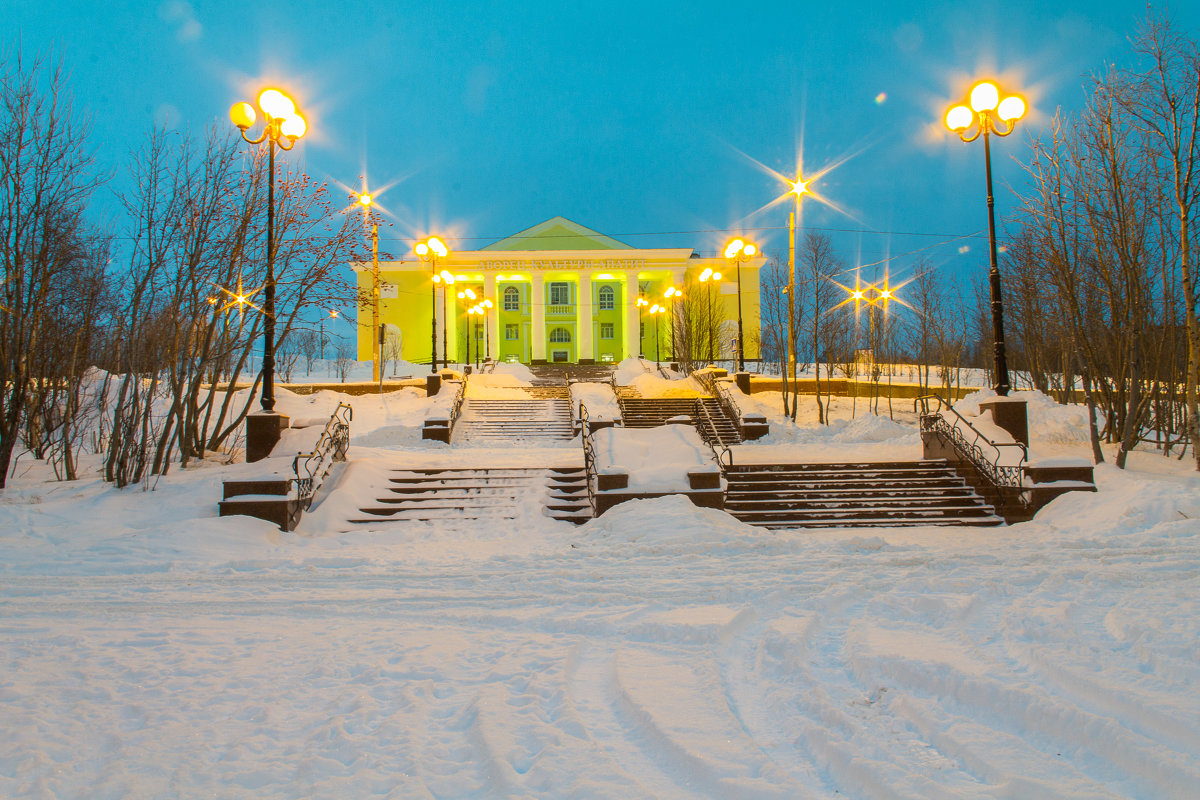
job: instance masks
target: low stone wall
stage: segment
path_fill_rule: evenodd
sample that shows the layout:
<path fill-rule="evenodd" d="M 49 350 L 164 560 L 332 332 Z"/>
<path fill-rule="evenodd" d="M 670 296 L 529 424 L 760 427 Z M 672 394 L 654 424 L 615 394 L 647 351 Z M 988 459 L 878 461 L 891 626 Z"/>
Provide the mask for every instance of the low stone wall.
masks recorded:
<path fill-rule="evenodd" d="M 871 381 L 836 378 L 820 380 L 821 393 L 839 397 L 870 397 L 877 392 L 880 397 L 887 397 L 889 390 L 893 399 L 915 399 L 932 393 L 945 397 L 947 393 L 944 386 L 938 385 L 923 387 L 918 384 L 893 382 L 890 386 L 885 379 L 876 384 Z M 750 385 L 751 393 L 782 391 L 782 379 L 775 376 L 763 376 L 753 375 Z M 952 402 L 978 391 L 982 387 L 964 386 L 950 388 L 949 398 Z M 816 395 L 816 380 L 803 379 L 798 382 L 799 393 L 803 395 Z M 1084 398 L 1082 390 L 1074 390 L 1072 403 L 1084 403 Z M 1054 392 L 1056 399 L 1062 392 Z M 1014 394 L 1019 394 L 1021 390 L 1014 390 Z"/>
<path fill-rule="evenodd" d="M 276 382 L 276 388 L 282 388 L 298 395 L 308 395 L 323 391 L 331 391 L 353 396 L 359 396 L 379 393 L 379 384 L 374 382 L 290 384 Z M 426 378 L 422 376 L 418 378 L 409 378 L 398 380 L 384 380 L 383 389 L 384 393 L 398 391 L 404 388 L 426 388 Z M 253 384 L 239 383 L 231 387 L 235 390 L 249 390 Z M 217 389 L 223 391 L 232 388 L 227 385 L 219 384 Z"/>

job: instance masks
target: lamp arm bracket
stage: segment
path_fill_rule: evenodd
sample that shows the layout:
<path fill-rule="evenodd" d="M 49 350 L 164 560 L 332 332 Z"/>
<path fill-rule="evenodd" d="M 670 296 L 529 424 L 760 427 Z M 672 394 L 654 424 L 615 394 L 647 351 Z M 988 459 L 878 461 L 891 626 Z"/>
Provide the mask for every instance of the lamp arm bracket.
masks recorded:
<path fill-rule="evenodd" d="M 251 144 L 259 144 L 266 140 L 270 132 L 270 125 L 264 127 L 262 133 L 256 138 L 252 138 L 247 135 L 246 130 L 242 130 L 241 133 L 243 140 Z"/>

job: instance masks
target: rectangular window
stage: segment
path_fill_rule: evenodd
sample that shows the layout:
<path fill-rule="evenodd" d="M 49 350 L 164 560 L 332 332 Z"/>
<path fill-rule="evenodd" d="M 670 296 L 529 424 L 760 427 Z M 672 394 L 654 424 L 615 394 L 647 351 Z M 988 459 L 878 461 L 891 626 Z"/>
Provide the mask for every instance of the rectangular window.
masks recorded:
<path fill-rule="evenodd" d="M 505 336 L 506 340 L 513 341 L 519 339 L 519 326 L 516 324 L 505 324 Z"/>
<path fill-rule="evenodd" d="M 506 311 L 520 311 L 520 292 L 518 288 L 509 286 L 505 289 L 503 295 L 503 309 Z"/>
<path fill-rule="evenodd" d="M 606 340 L 610 340 L 614 338 L 614 327 L 613 323 L 600 323 L 599 327 L 600 339 Z"/>
<path fill-rule="evenodd" d="M 570 284 L 555 282 L 549 284 L 550 298 L 549 305 L 570 305 Z"/>
<path fill-rule="evenodd" d="M 477 326 L 475 330 L 475 338 L 478 340 L 483 340 L 485 337 L 485 332 L 483 326 Z"/>
<path fill-rule="evenodd" d="M 644 339 L 645 337 L 645 322 L 641 322 L 639 328 L 639 338 Z"/>

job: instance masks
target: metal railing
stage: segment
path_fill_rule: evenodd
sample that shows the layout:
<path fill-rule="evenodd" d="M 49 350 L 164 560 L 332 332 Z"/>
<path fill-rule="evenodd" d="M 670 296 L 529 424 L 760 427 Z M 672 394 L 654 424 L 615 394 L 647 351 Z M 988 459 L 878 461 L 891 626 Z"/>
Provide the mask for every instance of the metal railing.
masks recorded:
<path fill-rule="evenodd" d="M 744 437 L 743 430 L 744 425 L 740 407 L 734 399 L 725 385 L 709 372 L 694 372 L 693 376 L 713 397 L 718 403 L 726 417 L 733 421 L 738 431 L 739 435 Z"/>
<path fill-rule="evenodd" d="M 977 469 L 981 476 L 997 488 L 1021 489 L 1023 485 L 1024 468 L 1028 460 L 1028 448 L 1020 442 L 996 442 L 983 434 L 939 395 L 926 395 L 914 400 L 914 413 L 920 405 L 920 427 L 922 432 L 933 432 L 940 436 Z M 1000 464 L 1002 454 L 1016 449 L 1020 453 L 1017 465 Z M 930 412 L 929 405 L 930 400 L 937 400 L 938 407 Z M 948 420 L 943 414 L 947 411 L 953 415 L 953 420 Z M 984 446 L 991 449 L 992 457 L 988 458 Z"/>
<path fill-rule="evenodd" d="M 703 416 L 704 424 L 698 427 L 702 438 L 712 451 L 714 459 L 722 471 L 733 465 L 732 450 L 722 439 L 720 433 L 703 401 L 697 398 L 695 405 L 698 411 L 698 416 Z M 718 444 L 721 450 L 716 449 Z"/>
<path fill-rule="evenodd" d="M 467 378 L 465 377 L 459 384 L 455 398 L 452 404 L 449 416 L 449 427 L 451 434 L 457 420 L 461 413 L 461 409 L 465 398 L 465 390 L 467 386 Z"/>
<path fill-rule="evenodd" d="M 344 461 L 348 452 L 350 423 L 352 419 L 352 407 L 346 403 L 339 403 L 323 430 L 312 452 L 308 453 L 298 453 L 293 460 L 294 479 L 297 491 L 297 499 L 305 511 L 310 508 L 316 493 L 335 461 Z"/>
<path fill-rule="evenodd" d="M 580 421 L 585 462 L 585 478 L 589 503 L 594 517 L 597 509 L 596 491 L 594 481 L 596 474 L 596 455 L 586 407 L 580 401 L 578 417 Z"/>

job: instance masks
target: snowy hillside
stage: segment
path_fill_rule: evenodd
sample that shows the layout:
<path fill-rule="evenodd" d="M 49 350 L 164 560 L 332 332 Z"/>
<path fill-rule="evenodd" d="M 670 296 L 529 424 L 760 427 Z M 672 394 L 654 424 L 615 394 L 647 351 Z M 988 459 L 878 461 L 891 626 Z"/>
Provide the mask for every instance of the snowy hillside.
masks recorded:
<path fill-rule="evenodd" d="M 64 797 L 1015 798 L 1195 798 L 1200 773 L 1200 479 L 1179 461 L 1135 452 L 1128 471 L 1097 467 L 1098 494 L 1064 495 L 1029 523 L 998 529 L 943 528 L 765 532 L 676 497 L 627 503 L 580 527 L 544 518 L 533 501 L 512 525 L 350 525 L 344 522 L 388 468 L 466 464 L 530 466 L 583 462 L 578 440 L 556 448 L 468 450 L 420 440 L 424 393 L 411 391 L 354 398 L 351 457 L 294 535 L 253 519 L 215 516 L 223 478 L 258 474 L 261 466 L 210 462 L 161 478 L 152 490 L 113 490 L 92 476 L 69 484 L 50 481 L 47 466 L 25 459 L 0 502 L 0 797 Z M 917 457 L 921 450 L 911 411 L 892 420 L 837 410 L 835 424 L 787 427 L 771 398 L 756 396 L 773 429 L 759 451 L 804 459 Z M 1029 416 L 1038 454 L 1088 457 L 1082 413 L 1035 399 Z M 280 409 L 296 418 L 326 416 L 344 395 L 280 395 Z"/>

